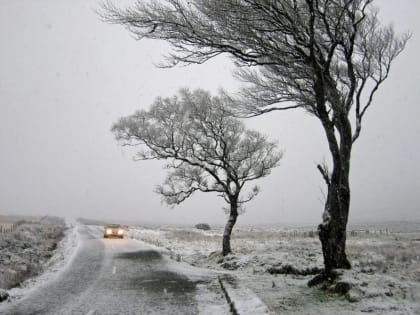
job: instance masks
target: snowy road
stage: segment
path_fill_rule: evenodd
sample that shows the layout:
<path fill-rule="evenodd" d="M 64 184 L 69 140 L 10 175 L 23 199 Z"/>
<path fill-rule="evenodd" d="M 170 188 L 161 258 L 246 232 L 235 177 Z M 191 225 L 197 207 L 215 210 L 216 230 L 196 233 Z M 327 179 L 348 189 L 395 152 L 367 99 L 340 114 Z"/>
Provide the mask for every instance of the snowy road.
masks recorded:
<path fill-rule="evenodd" d="M 31 291 L 26 297 L 0 310 L 0 314 L 81 314 L 85 315 L 102 314 L 194 314 L 203 313 L 203 305 L 212 300 L 213 307 L 219 305 L 215 311 L 222 315 L 226 309 L 224 302 L 216 288 L 212 284 L 215 276 L 209 274 L 196 272 L 192 278 L 188 271 L 182 272 L 177 263 L 163 258 L 160 253 L 145 246 L 135 240 L 101 239 L 101 231 L 80 226 L 79 231 L 81 243 L 73 260 L 56 278 Z"/>

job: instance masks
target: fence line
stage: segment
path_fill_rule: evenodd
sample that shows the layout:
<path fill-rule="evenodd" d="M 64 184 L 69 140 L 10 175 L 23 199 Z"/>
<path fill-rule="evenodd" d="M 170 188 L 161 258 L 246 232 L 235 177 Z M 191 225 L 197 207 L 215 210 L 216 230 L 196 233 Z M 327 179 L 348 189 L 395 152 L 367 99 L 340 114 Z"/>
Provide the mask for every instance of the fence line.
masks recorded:
<path fill-rule="evenodd" d="M 353 237 L 365 235 L 369 235 L 373 236 L 378 235 L 389 235 L 394 233 L 387 228 L 383 229 L 371 229 L 373 230 L 366 229 L 362 229 L 354 230 L 356 229 L 347 230 L 346 232 L 348 237 Z M 305 231 L 293 230 L 291 231 L 279 232 L 279 237 L 301 238 L 301 237 L 305 238 L 309 237 L 310 238 L 318 238 L 319 234 L 319 230 L 311 230 Z"/>
<path fill-rule="evenodd" d="M 0 234 L 3 233 L 14 233 L 16 231 L 17 225 L 16 223 L 0 223 Z"/>

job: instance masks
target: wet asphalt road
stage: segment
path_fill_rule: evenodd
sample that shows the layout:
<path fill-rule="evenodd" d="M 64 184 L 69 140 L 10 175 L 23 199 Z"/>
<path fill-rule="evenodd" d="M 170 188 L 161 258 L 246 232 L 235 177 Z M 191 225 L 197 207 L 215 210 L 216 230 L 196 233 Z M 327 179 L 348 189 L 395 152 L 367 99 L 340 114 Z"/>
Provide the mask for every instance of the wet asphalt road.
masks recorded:
<path fill-rule="evenodd" d="M 53 280 L 44 284 L 20 300 L 12 303 L 5 308 L 0 309 L 0 314 L 30 315 L 35 314 L 81 314 L 85 315 L 110 314 L 198 314 L 199 311 L 195 297 L 197 285 L 210 282 L 210 278 L 190 280 L 184 275 L 170 271 L 167 264 L 175 264 L 162 258 L 160 253 L 143 246 L 138 242 L 132 240 L 102 239 L 100 231 L 93 231 L 84 226 L 79 226 L 81 244 L 71 264 Z"/>

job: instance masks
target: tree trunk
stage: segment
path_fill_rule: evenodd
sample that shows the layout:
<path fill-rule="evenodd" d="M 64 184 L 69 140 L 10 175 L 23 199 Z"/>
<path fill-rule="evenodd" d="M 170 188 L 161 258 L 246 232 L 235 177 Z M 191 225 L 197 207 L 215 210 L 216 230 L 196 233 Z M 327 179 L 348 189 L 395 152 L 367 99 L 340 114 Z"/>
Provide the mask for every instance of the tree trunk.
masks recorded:
<path fill-rule="evenodd" d="M 320 102 L 321 106 L 318 106 L 318 115 L 326 133 L 332 158 L 333 165 L 331 175 L 320 167 L 319 168 L 327 183 L 328 191 L 323 216 L 323 222 L 318 226 L 319 236 L 321 242 L 325 269 L 324 273 L 313 279 L 308 283 L 311 285 L 333 278 L 333 268 L 350 269 L 351 267 L 346 255 L 346 232 L 350 203 L 350 187 L 349 183 L 350 163 L 352 144 L 352 136 L 351 125 L 347 115 L 344 104 L 340 104 L 339 96 L 334 104 L 334 117 L 331 121 L 322 98 L 320 98 Z"/>
<path fill-rule="evenodd" d="M 331 270 L 339 268 L 346 269 L 350 269 L 351 265 L 346 256 L 346 233 L 350 204 L 350 188 L 349 179 L 352 142 L 351 128 L 347 117 L 341 117 L 340 121 L 336 125 L 340 135 L 340 142 L 337 150 L 332 154 L 333 162 L 333 167 L 330 180 L 328 184 L 328 192 L 323 217 L 323 223 L 319 225 L 319 237 L 321 242 L 324 259 L 325 270 L 325 274 L 328 278 L 332 275 Z"/>
<path fill-rule="evenodd" d="M 337 268 L 350 269 L 351 266 L 346 256 L 346 231 L 348 218 L 350 199 L 350 192 L 348 184 L 340 182 L 336 183 L 332 181 L 328 189 L 328 197 L 325 205 L 324 222 L 319 225 L 319 237 L 321 242 L 324 259 L 325 271 L 326 275 L 329 276 L 332 270 Z"/>
<path fill-rule="evenodd" d="M 238 196 L 230 198 L 230 213 L 228 221 L 225 227 L 222 244 L 222 255 L 225 256 L 232 252 L 230 243 L 231 235 L 233 228 L 237 220 L 238 214 Z"/>
<path fill-rule="evenodd" d="M 332 271 L 335 269 L 350 269 L 351 265 L 346 255 L 346 233 L 349 210 L 350 203 L 349 170 L 350 155 L 349 154 L 343 168 L 341 161 L 338 164 L 334 162 L 333 170 L 328 188 L 328 192 L 323 217 L 323 222 L 318 226 L 319 238 L 321 242 L 325 268 L 324 272 L 316 276 L 307 283 L 310 286 L 316 285 L 325 281 L 334 279 L 337 275 Z"/>

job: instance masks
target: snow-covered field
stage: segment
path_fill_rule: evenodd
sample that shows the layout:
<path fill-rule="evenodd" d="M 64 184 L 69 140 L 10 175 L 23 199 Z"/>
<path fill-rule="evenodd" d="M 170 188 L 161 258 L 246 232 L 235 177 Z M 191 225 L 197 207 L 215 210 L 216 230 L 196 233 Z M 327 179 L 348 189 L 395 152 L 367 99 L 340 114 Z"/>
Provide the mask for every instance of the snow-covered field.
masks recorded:
<path fill-rule="evenodd" d="M 353 266 L 352 271 L 343 271 L 335 287 L 308 287 L 307 283 L 323 266 L 320 245 L 314 227 L 304 228 L 287 228 L 275 226 L 255 227 L 235 227 L 232 239 L 232 248 L 235 253 L 224 258 L 220 257 L 221 245 L 222 227 L 216 227 L 209 231 L 205 231 L 192 228 L 167 226 L 158 228 L 144 227 L 131 227 L 127 236 L 156 246 L 173 259 L 186 262 L 195 266 L 227 271 L 231 272 L 242 286 L 248 287 L 265 303 L 273 314 L 420 314 L 420 223 L 407 223 L 355 226 L 349 230 L 348 243 L 348 253 Z M 347 292 L 342 294 L 334 292 Z"/>
<path fill-rule="evenodd" d="M 314 227 L 305 228 L 272 226 L 256 227 L 236 226 L 232 236 L 232 248 L 235 253 L 222 259 L 220 252 L 223 227 L 214 227 L 208 232 L 191 227 L 169 226 L 162 227 L 138 226 L 130 226 L 127 237 L 139 240 L 155 247 L 174 260 L 181 261 L 197 267 L 217 270 L 232 276 L 224 278 L 224 283 L 233 301 L 241 301 L 236 306 L 243 314 L 262 306 L 253 297 L 253 293 L 264 302 L 272 314 L 420 314 L 420 223 L 404 223 L 395 224 L 355 226 L 349 228 L 348 243 L 348 253 L 353 266 L 352 270 L 343 272 L 336 287 L 308 287 L 307 282 L 323 267 L 321 249 Z M 67 223 L 67 228 L 62 230 L 62 235 L 51 232 L 46 233 L 39 225 L 23 225 L 17 228 L 13 238 L 10 233 L 0 234 L 1 253 L 0 253 L 2 278 L 6 274 L 4 270 L 17 266 L 22 269 L 34 268 L 40 276 L 27 280 L 20 286 L 9 291 L 12 298 L 18 298 L 48 279 L 52 277 L 68 263 L 78 244 L 77 233 L 74 223 Z M 27 245 L 29 239 L 32 243 L 30 250 Z M 24 243 L 23 248 L 20 239 L 25 239 Z M 45 237 L 50 234 L 50 241 Z M 38 266 L 32 265 L 37 260 Z M 342 294 L 334 292 L 347 292 Z"/>
<path fill-rule="evenodd" d="M 12 232 L 0 233 L 0 291 L 7 292 L 9 299 L 17 299 L 23 296 L 30 290 L 34 289 L 40 284 L 50 279 L 67 264 L 69 259 L 73 254 L 78 243 L 78 236 L 73 222 L 65 222 L 61 219 L 53 217 L 46 217 L 27 222 L 23 221 L 18 222 L 15 229 Z M 11 223 L 7 222 L 4 226 Z"/>

